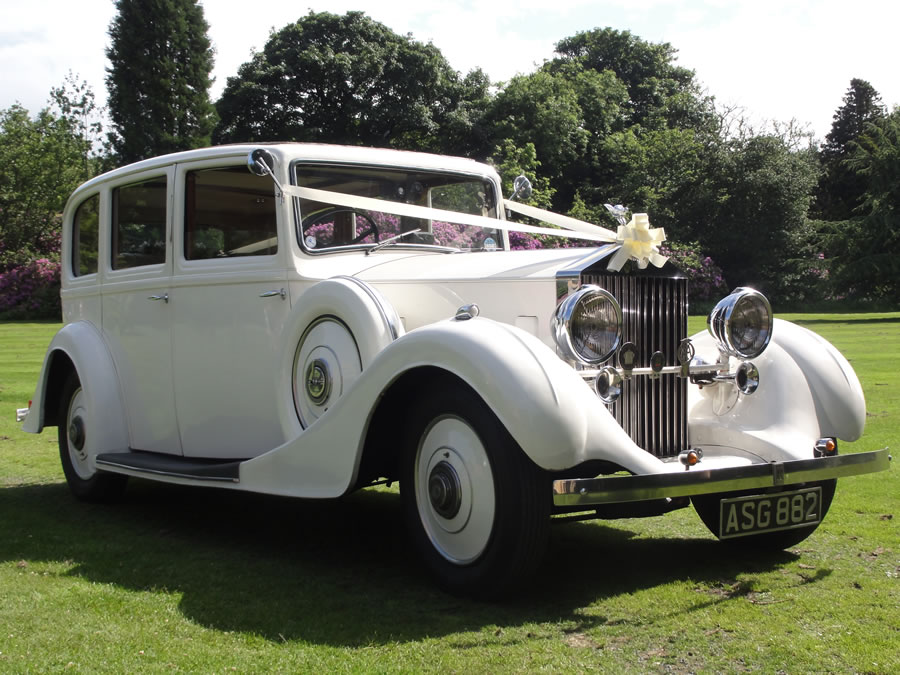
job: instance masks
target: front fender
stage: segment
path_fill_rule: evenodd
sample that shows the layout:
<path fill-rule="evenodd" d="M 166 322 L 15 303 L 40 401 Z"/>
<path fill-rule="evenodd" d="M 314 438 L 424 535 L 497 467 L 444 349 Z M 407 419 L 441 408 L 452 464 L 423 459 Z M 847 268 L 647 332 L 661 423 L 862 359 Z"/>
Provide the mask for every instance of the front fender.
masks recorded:
<path fill-rule="evenodd" d="M 94 325 L 86 321 L 79 321 L 66 325 L 56 333 L 47 350 L 32 402 L 32 406 L 23 424 L 23 430 L 29 433 L 40 433 L 45 425 L 48 401 L 56 401 L 59 392 L 55 390 L 55 383 L 64 384 L 65 377 L 52 377 L 54 369 L 70 367 L 63 360 L 69 360 L 77 372 L 90 410 L 103 411 L 104 422 L 92 437 L 92 447 L 96 448 L 98 453 L 128 451 L 129 439 L 122 394 L 112 357 L 100 333 Z"/>
<path fill-rule="evenodd" d="M 302 434 L 280 447 L 241 465 L 240 481 L 247 489 L 309 497 L 332 497 L 344 494 L 355 481 L 368 425 L 379 400 L 393 382 L 412 369 L 425 367 L 440 368 L 462 379 L 479 394 L 526 453 L 537 465 L 549 470 L 564 470 L 589 459 L 607 459 L 638 473 L 659 472 L 662 462 L 636 447 L 580 376 L 540 340 L 513 326 L 478 317 L 467 321 L 448 320 L 416 329 L 389 344 L 363 372 L 352 389 Z"/>
<path fill-rule="evenodd" d="M 737 449 L 765 462 L 809 458 L 816 440 L 831 436 L 852 442 L 860 436 L 865 422 L 865 402 L 859 381 L 846 359 L 829 343 L 814 333 L 789 322 L 776 319 L 770 345 L 761 356 L 753 360 L 760 372 L 760 386 L 751 396 L 740 395 L 735 387 L 726 383 L 701 388 L 690 386 L 689 418 L 691 442 L 696 446 L 724 448 L 723 452 L 732 453 Z M 705 331 L 691 337 L 699 356 L 713 363 L 719 354 L 715 340 Z"/>
<path fill-rule="evenodd" d="M 858 378 L 848 361 L 832 344 L 812 331 L 791 322 L 776 319 L 773 331 L 773 340 L 787 352 L 799 366 L 807 382 L 813 399 L 822 437 L 835 437 L 850 442 L 861 438 L 866 418 L 866 407 L 864 395 Z"/>

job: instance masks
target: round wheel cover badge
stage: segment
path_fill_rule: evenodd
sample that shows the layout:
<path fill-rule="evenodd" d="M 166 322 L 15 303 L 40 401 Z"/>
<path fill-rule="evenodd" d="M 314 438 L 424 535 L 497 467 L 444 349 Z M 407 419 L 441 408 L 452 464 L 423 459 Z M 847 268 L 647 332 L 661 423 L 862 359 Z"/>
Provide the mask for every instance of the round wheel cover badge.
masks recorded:
<path fill-rule="evenodd" d="M 306 391 L 310 400 L 314 405 L 321 406 L 327 401 L 330 395 L 332 386 L 332 380 L 327 363 L 320 359 L 316 359 L 309 364 L 306 373 Z"/>

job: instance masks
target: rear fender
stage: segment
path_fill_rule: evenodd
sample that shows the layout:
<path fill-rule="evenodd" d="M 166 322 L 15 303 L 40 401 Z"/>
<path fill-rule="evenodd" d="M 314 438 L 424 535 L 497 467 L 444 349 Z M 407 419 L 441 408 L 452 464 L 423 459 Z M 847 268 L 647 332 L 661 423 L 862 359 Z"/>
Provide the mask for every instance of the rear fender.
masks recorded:
<path fill-rule="evenodd" d="M 122 396 L 115 367 L 110 353 L 98 330 L 86 320 L 68 324 L 58 331 L 48 347 L 30 410 L 23 424 L 23 430 L 29 433 L 41 433 L 48 419 L 53 420 L 57 411 L 47 408 L 59 400 L 60 391 L 68 375 L 67 371 L 74 367 L 82 386 L 88 407 L 93 411 L 102 411 L 104 422 L 92 436 L 92 445 L 98 453 L 128 451 L 129 438 Z"/>

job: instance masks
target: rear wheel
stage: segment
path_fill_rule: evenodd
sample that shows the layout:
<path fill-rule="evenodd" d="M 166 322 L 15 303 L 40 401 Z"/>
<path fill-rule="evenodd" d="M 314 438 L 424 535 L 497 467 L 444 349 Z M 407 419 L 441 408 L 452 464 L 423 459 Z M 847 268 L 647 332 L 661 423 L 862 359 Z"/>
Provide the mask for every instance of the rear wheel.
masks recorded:
<path fill-rule="evenodd" d="M 502 595 L 535 571 L 541 561 L 546 545 L 550 512 L 550 484 L 541 470 L 525 455 L 490 409 L 471 389 L 457 381 L 432 390 L 410 410 L 404 436 L 404 451 L 401 486 L 406 520 L 415 546 L 429 570 L 443 588 L 453 593 L 483 597 Z"/>
<path fill-rule="evenodd" d="M 58 439 L 61 462 L 68 485 L 75 496 L 85 501 L 109 501 L 120 497 L 127 482 L 127 476 L 96 471 L 93 464 L 94 449 L 92 445 L 96 426 L 100 421 L 94 411 L 89 410 L 87 398 L 76 373 L 72 372 L 66 380 L 61 397 L 58 418 Z"/>
<path fill-rule="evenodd" d="M 811 535 L 825 517 L 830 507 L 836 488 L 836 478 L 819 482 L 788 486 L 778 488 L 777 492 L 785 492 L 795 489 L 821 487 L 821 518 L 819 523 L 790 529 L 744 536 L 722 541 L 738 548 L 765 551 L 774 551 L 787 549 L 801 542 Z M 720 499 L 760 493 L 758 491 L 738 492 L 707 495 L 692 497 L 694 507 L 701 519 L 710 531 L 718 537 L 720 532 Z"/>

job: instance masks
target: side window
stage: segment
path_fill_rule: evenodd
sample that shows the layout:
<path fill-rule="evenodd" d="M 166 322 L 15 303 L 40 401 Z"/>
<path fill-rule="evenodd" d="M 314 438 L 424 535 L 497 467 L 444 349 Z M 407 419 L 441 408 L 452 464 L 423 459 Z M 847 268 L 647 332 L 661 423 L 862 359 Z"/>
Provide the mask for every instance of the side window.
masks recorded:
<path fill-rule="evenodd" d="M 100 195 L 94 195 L 81 203 L 76 210 L 73 220 L 72 235 L 72 270 L 74 276 L 81 276 L 96 273 L 98 269 L 98 241 L 99 209 Z"/>
<path fill-rule="evenodd" d="M 184 232 L 184 258 L 190 260 L 247 256 L 275 255 L 278 249 L 276 222 L 276 208 L 271 178 L 254 176 L 243 167 L 231 167 L 188 172 L 186 176 Z"/>
<path fill-rule="evenodd" d="M 166 210 L 166 177 L 160 177 L 117 188 L 113 191 L 112 238 L 112 268 L 118 270 L 165 262 Z"/>

